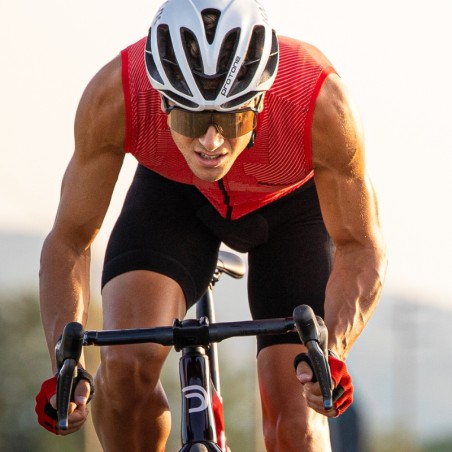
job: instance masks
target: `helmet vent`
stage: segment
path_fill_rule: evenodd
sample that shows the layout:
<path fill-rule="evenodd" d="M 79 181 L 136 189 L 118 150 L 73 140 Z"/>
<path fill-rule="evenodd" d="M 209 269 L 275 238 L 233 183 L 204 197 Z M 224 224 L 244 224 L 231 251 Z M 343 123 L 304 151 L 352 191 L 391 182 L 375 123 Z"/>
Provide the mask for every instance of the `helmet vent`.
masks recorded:
<path fill-rule="evenodd" d="M 272 77 L 276 70 L 278 64 L 279 54 L 279 48 L 277 39 L 275 31 L 273 29 L 272 36 L 272 45 L 270 55 L 267 62 L 266 66 L 262 74 L 260 79 L 259 84 L 263 84 Z"/>
<path fill-rule="evenodd" d="M 205 33 L 208 44 L 212 44 L 214 40 L 219 20 L 221 13 L 219 10 L 210 8 L 211 9 L 206 9 L 201 12 L 202 17 L 204 25 Z"/>
<path fill-rule="evenodd" d="M 236 28 L 228 33 L 224 39 L 219 53 L 217 67 L 217 73 L 227 73 L 230 69 L 233 61 L 240 36 L 240 29 Z"/>
<path fill-rule="evenodd" d="M 238 93 L 245 89 L 251 82 L 259 66 L 262 55 L 265 42 L 265 28 L 260 25 L 254 27 L 247 53 L 243 64 L 239 72 L 229 93 L 228 97 Z"/>
<path fill-rule="evenodd" d="M 152 79 L 156 80 L 158 83 L 163 84 L 163 80 L 156 66 L 152 52 L 151 41 L 151 30 L 150 28 L 148 38 L 146 44 L 145 61 L 148 72 Z"/>
<path fill-rule="evenodd" d="M 206 100 L 215 100 L 219 93 L 225 81 L 232 63 L 240 33 L 238 29 L 233 30 L 227 35 L 222 44 L 219 54 L 216 74 L 210 75 L 205 74 L 198 42 L 193 32 L 185 28 L 181 29 L 181 36 L 187 60 L 194 79 L 201 92 Z"/>
<path fill-rule="evenodd" d="M 158 48 L 162 65 L 166 75 L 175 89 L 187 95 L 192 96 L 192 94 L 185 80 L 182 72 L 177 61 L 168 26 L 163 24 L 158 26 L 157 32 L 158 36 L 157 40 L 158 44 Z"/>
<path fill-rule="evenodd" d="M 191 70 L 199 72 L 203 72 L 204 69 L 198 42 L 196 37 L 192 31 L 186 28 L 181 28 L 181 38 L 187 60 Z"/>
<path fill-rule="evenodd" d="M 249 91 L 249 92 L 230 101 L 223 104 L 222 105 L 223 108 L 229 109 L 237 107 L 237 108 L 249 102 L 254 98 L 258 96 L 261 92 L 257 91 Z"/>
<path fill-rule="evenodd" d="M 184 98 L 173 91 L 163 90 L 160 92 L 165 95 L 168 98 L 178 104 L 188 108 L 195 109 L 200 105 L 196 103 Z"/>

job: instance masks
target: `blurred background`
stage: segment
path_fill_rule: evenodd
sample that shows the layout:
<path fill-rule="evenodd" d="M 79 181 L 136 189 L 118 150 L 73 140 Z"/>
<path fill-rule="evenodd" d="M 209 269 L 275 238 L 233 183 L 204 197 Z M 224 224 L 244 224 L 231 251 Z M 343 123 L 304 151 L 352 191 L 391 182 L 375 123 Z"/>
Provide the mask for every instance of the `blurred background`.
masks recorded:
<path fill-rule="evenodd" d="M 422 1 L 412 0 L 365 2 L 356 0 L 308 2 L 304 0 L 262 1 L 278 33 L 315 44 L 329 57 L 359 104 L 366 131 L 368 167 L 379 196 L 381 217 L 388 244 L 390 264 L 381 304 L 350 355 L 349 363 L 356 387 L 355 409 L 332 424 L 335 451 L 452 451 L 452 389 L 449 381 L 452 370 L 452 342 L 448 333 L 452 323 L 451 255 L 452 251 L 450 197 L 452 190 L 452 135 L 451 116 L 452 92 L 448 78 L 452 68 L 450 57 L 452 4 L 449 0 Z M 50 372 L 39 316 L 37 289 L 40 247 L 50 228 L 57 208 L 61 178 L 73 151 L 73 117 L 83 89 L 97 70 L 129 44 L 144 36 L 161 1 L 137 0 L 128 4 L 114 0 L 81 0 L 71 3 L 48 0 L 38 2 L 0 0 L 1 93 L 0 112 L 0 358 L 2 378 L 0 388 L 0 450 L 10 452 L 45 451 L 100 450 L 89 428 L 68 438 L 56 438 L 36 426 L 33 398 Z M 224 396 L 228 407 L 226 420 L 232 450 L 243 452 L 263 451 L 255 374 L 255 348 L 253 339 L 236 339 L 220 345 Z M 92 309 L 89 327 L 98 327 L 101 321 L 99 275 L 106 239 L 119 210 L 136 164 L 128 155 L 104 227 L 94 245 L 92 277 Z M 245 282 L 223 278 L 217 289 L 218 320 L 226 321 L 249 318 Z M 178 427 L 177 355 L 173 353 L 165 369 L 165 378 L 175 415 L 174 429 L 168 451 L 177 451 Z M 90 352 L 90 371 L 95 372 L 97 350 Z"/>

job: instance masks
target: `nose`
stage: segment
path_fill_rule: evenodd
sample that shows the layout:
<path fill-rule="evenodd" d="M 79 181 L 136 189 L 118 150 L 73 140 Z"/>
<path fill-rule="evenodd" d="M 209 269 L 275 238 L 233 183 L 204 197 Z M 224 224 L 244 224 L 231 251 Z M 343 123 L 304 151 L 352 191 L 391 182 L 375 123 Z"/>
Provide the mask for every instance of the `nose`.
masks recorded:
<path fill-rule="evenodd" d="M 219 133 L 217 129 L 214 125 L 210 125 L 204 135 L 203 135 L 198 139 L 201 144 L 207 151 L 212 152 L 214 151 L 224 143 L 224 137 Z"/>

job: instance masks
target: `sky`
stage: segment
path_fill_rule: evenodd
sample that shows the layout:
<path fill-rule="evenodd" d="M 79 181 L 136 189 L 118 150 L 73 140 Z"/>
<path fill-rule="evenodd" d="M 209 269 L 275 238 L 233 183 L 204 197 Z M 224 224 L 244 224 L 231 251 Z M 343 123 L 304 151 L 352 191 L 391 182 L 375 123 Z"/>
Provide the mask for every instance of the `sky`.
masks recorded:
<path fill-rule="evenodd" d="M 311 43 L 321 49 L 332 62 L 357 101 L 365 126 L 368 167 L 379 198 L 380 214 L 387 242 L 390 261 L 385 290 L 452 309 L 451 261 L 452 249 L 452 219 L 450 198 L 452 193 L 452 90 L 449 78 L 452 71 L 451 52 L 452 34 L 450 23 L 452 4 L 450 0 L 421 1 L 417 0 L 344 1 L 262 0 L 276 32 Z M 62 176 L 73 151 L 73 119 L 82 90 L 96 72 L 126 46 L 144 36 L 161 1 L 137 0 L 128 3 L 114 0 L 80 0 L 76 2 L 15 0 L 11 2 L 0 0 L 1 99 L 0 104 L 0 233 L 45 235 L 51 228 L 57 207 Z M 128 156 L 103 228 L 95 246 L 95 253 L 101 254 L 135 167 L 133 158 Z"/>

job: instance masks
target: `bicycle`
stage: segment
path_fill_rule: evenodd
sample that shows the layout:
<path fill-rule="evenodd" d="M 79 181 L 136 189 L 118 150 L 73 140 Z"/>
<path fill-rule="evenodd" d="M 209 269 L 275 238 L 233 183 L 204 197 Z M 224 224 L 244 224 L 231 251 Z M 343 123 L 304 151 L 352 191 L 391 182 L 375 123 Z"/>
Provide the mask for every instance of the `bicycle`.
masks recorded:
<path fill-rule="evenodd" d="M 303 344 L 307 347 L 315 375 L 320 384 L 325 409 L 332 408 L 331 376 L 327 358 L 327 330 L 321 318 L 316 316 L 308 305 L 299 305 L 293 312 L 293 316 L 288 318 L 215 323 L 215 313 L 213 297 L 213 288 L 223 273 L 237 279 L 242 278 L 246 270 L 243 260 L 236 254 L 220 250 L 217 266 L 208 289 L 204 295 L 196 304 L 196 318 L 183 320 L 175 319 L 172 326 L 135 329 L 84 331 L 83 326 L 76 322 L 67 323 L 56 349 L 58 368 L 57 400 L 58 428 L 64 430 L 68 428 L 68 413 L 74 379 L 77 374 L 77 366 L 83 347 L 91 345 L 104 346 L 144 343 L 155 343 L 167 346 L 173 346 L 181 355 L 179 362 L 182 402 L 181 435 L 181 452 L 223 452 L 227 451 L 220 383 L 217 343 L 229 338 L 243 336 L 254 336 L 264 334 L 282 334 L 297 331 Z"/>

